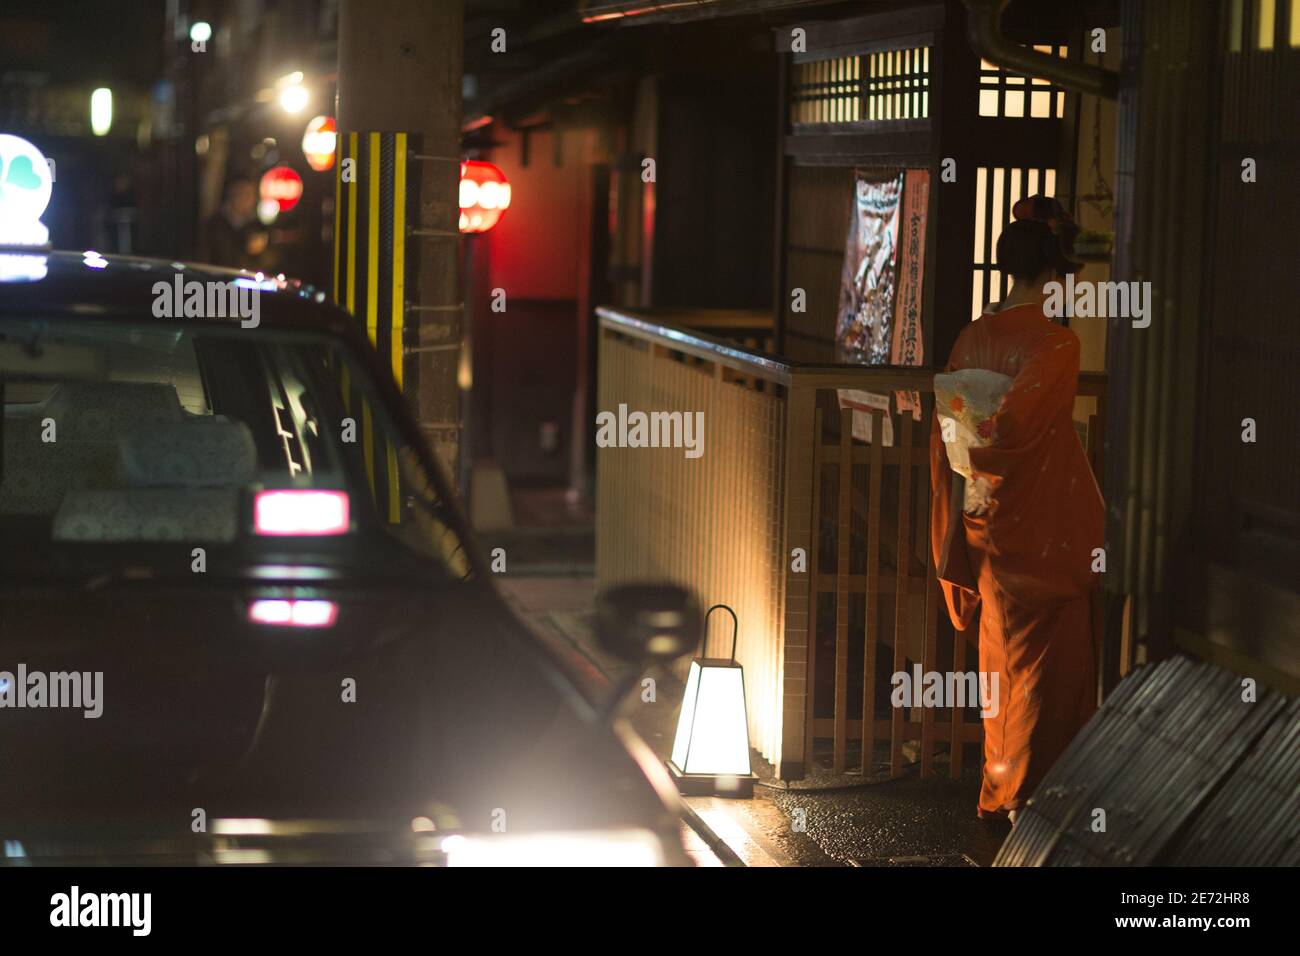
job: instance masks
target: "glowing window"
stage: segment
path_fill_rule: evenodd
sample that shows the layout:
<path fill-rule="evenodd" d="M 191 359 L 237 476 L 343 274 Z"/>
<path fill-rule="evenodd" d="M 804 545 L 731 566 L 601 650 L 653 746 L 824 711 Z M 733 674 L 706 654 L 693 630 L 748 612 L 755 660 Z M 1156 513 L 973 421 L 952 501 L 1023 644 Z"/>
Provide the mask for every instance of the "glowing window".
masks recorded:
<path fill-rule="evenodd" d="M 794 64 L 791 95 L 790 120 L 792 124 L 852 122 L 861 119 L 862 69 L 862 58 L 857 55 Z"/>
<path fill-rule="evenodd" d="M 867 118 L 871 120 L 890 120 L 924 118 L 928 117 L 928 100 L 930 47 L 915 47 L 906 49 L 874 52 L 868 55 Z"/>
<path fill-rule="evenodd" d="M 1003 228 L 1011 219 L 1011 209 L 1019 199 L 1037 194 L 1055 195 L 1056 169 L 1029 168 L 979 167 L 976 172 L 974 259 L 972 266 L 972 319 L 978 318 L 986 304 L 999 301 L 1010 291 L 1010 278 L 995 267 L 996 245 Z"/>
<path fill-rule="evenodd" d="M 986 60 L 981 60 L 979 88 L 979 115 L 987 117 L 1034 118 L 1061 118 L 1064 114 L 1064 89 L 1043 78 L 1027 76 L 1000 68 Z M 1036 45 L 1032 48 L 1039 52 L 1066 58 L 1068 51 L 1067 46 Z"/>
<path fill-rule="evenodd" d="M 1271 50 L 1274 46 L 1274 38 L 1276 22 L 1276 0 L 1259 0 L 1258 5 L 1257 30 L 1257 48 L 1261 50 Z"/>

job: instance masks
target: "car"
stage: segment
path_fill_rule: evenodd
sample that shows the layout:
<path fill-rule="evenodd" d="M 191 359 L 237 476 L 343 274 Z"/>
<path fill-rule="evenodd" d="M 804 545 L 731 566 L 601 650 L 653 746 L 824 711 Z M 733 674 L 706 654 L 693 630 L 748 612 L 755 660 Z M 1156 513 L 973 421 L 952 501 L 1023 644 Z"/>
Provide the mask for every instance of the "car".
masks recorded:
<path fill-rule="evenodd" d="M 614 699 L 593 699 L 580 689 L 573 662 L 539 639 L 505 604 L 446 479 L 389 371 L 356 320 L 309 286 L 287 279 L 164 261 L 83 253 L 0 250 L 0 765 L 0 834 L 8 863 L 683 864 L 678 797 L 661 763 L 614 713 Z M 633 613 L 606 625 L 629 657 L 675 656 L 694 644 L 694 623 L 684 624 L 680 643 L 643 640 Z"/>

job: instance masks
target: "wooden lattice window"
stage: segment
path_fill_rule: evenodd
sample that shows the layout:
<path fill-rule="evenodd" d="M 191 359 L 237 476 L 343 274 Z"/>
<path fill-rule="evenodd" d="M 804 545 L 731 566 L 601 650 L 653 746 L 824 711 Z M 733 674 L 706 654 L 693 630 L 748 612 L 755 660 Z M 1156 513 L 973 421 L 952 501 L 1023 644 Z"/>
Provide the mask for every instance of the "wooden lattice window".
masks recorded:
<path fill-rule="evenodd" d="M 974 259 L 972 270 L 972 319 L 978 318 L 985 304 L 1002 300 L 1010 291 L 1010 278 L 995 267 L 996 244 L 1002 230 L 1011 219 L 1011 209 L 1020 198 L 1037 194 L 1055 195 L 1056 169 L 979 167 L 976 172 Z"/>
<path fill-rule="evenodd" d="M 852 55 L 841 57 L 794 64 L 790 119 L 792 124 L 829 123 L 853 122 L 861 119 L 862 101 L 862 56 Z"/>
<path fill-rule="evenodd" d="M 984 117 L 1034 118 L 1059 118 L 1064 116 L 1065 89 L 1046 79 L 1026 76 L 1003 69 L 985 60 L 981 60 L 979 88 L 979 116 Z M 1065 46 L 1035 45 L 1033 50 L 1065 58 L 1069 49 Z"/>
<path fill-rule="evenodd" d="M 917 46 L 901 49 L 887 50 L 794 64 L 790 104 L 790 120 L 792 124 L 836 124 L 863 121 L 886 121 L 928 118 L 931 47 Z"/>
<path fill-rule="evenodd" d="M 867 118 L 871 120 L 887 120 L 921 118 L 928 117 L 928 103 L 930 60 L 930 47 L 915 47 L 904 49 L 874 52 L 865 57 L 868 62 L 867 101 Z"/>

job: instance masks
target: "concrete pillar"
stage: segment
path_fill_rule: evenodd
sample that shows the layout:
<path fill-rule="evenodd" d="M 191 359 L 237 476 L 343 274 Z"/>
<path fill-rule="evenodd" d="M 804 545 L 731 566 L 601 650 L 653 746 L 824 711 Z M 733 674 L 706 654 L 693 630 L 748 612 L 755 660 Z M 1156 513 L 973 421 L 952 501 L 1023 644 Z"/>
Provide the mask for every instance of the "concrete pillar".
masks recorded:
<path fill-rule="evenodd" d="M 417 222 L 409 223 L 408 243 L 415 249 L 416 274 L 407 286 L 407 346 L 416 350 L 414 385 L 409 391 L 419 423 L 454 481 L 459 470 L 460 408 L 457 374 L 462 328 L 458 194 L 463 56 L 463 0 L 341 0 L 339 29 L 338 132 L 406 132 L 418 143 L 408 174 L 419 195 Z"/>

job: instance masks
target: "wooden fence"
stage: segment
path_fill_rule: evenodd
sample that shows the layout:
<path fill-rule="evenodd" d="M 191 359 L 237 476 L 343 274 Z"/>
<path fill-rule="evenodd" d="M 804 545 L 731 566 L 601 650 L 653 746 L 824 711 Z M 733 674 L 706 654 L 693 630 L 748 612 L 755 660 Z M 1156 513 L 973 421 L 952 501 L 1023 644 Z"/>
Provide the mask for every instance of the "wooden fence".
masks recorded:
<path fill-rule="evenodd" d="M 927 776 L 945 756 L 952 777 L 962 772 L 962 743 L 981 740 L 977 712 L 890 706 L 890 675 L 920 665 L 925 672 L 977 670 L 976 633 L 954 634 L 943 611 L 928 545 L 929 448 L 933 369 L 794 363 L 700 331 L 702 326 L 760 341 L 762 328 L 733 315 L 721 324 L 711 314 L 664 316 L 603 306 L 600 316 L 599 410 L 703 412 L 703 453 L 692 459 L 680 448 L 597 448 L 597 584 L 601 587 L 634 580 L 669 580 L 693 589 L 705 606 L 725 602 L 741 620 L 737 657 L 744 667 L 752 746 L 787 780 L 804 777 L 818 744 L 828 745 L 830 769 L 875 771 L 877 758 L 895 776 L 914 758 Z M 921 419 L 884 411 L 856 412 L 871 417 L 871 444 L 853 437 L 852 411 L 839 409 L 838 391 L 846 388 L 885 395 L 897 389 L 921 394 Z M 1078 394 L 1092 398 L 1085 445 L 1096 470 L 1104 415 L 1104 375 L 1083 375 Z M 710 647 L 721 653 L 726 641 L 710 634 Z M 894 443 L 879 442 L 888 418 Z"/>

